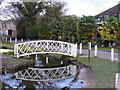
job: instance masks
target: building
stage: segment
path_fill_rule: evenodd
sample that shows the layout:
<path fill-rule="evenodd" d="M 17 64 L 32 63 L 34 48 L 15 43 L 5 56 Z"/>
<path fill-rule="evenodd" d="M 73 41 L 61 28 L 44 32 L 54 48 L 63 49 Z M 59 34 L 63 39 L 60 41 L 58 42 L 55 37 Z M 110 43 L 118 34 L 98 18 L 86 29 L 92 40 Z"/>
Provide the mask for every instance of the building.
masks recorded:
<path fill-rule="evenodd" d="M 14 20 L 10 19 L 8 20 L 0 20 L 0 32 L 5 34 L 6 35 L 11 36 L 12 35 L 16 35 L 16 22 Z"/>
<path fill-rule="evenodd" d="M 110 8 L 109 9 L 102 12 L 95 16 L 96 19 L 101 20 L 103 20 L 101 19 L 107 16 L 113 16 L 117 18 L 120 23 L 120 3 Z"/>
<path fill-rule="evenodd" d="M 98 15 L 95 16 L 97 23 L 98 24 L 99 28 L 98 28 L 99 33 L 98 33 L 97 38 L 99 38 L 101 35 L 103 35 L 103 37 L 107 37 L 107 40 L 104 40 L 104 43 L 106 43 L 107 46 L 113 44 L 114 38 L 113 38 L 115 36 L 113 31 L 107 32 L 107 35 L 109 33 L 109 35 L 111 35 L 111 36 L 108 36 L 108 37 L 102 34 L 103 31 L 104 33 L 106 33 L 106 31 L 104 32 L 104 30 L 102 30 L 102 21 L 104 21 L 105 23 L 108 23 L 102 19 L 105 17 L 107 17 L 107 16 L 112 16 L 115 17 L 120 22 L 120 3 L 108 9 L 108 10 L 106 10 L 98 14 Z M 102 32 L 101 31 L 102 31 Z M 109 39 L 108 39 L 109 38 Z"/>

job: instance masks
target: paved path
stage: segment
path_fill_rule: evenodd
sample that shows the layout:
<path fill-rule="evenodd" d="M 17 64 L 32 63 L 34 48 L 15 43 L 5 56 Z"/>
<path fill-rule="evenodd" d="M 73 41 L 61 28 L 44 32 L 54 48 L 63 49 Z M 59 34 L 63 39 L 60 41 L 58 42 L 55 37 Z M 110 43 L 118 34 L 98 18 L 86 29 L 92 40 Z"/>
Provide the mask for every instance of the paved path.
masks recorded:
<path fill-rule="evenodd" d="M 97 54 L 97 58 L 98 57 L 111 60 L 111 52 L 110 51 L 98 50 Z M 119 62 L 120 62 L 120 58 L 118 57 L 120 57 L 120 53 L 116 52 L 114 54 L 114 61 Z M 82 49 L 82 53 L 84 56 L 88 56 L 88 50 L 86 49 Z M 94 50 L 91 50 L 90 52 L 90 56 L 92 57 L 96 56 L 94 54 Z M 78 52 L 79 54 L 79 50 L 78 48 Z"/>

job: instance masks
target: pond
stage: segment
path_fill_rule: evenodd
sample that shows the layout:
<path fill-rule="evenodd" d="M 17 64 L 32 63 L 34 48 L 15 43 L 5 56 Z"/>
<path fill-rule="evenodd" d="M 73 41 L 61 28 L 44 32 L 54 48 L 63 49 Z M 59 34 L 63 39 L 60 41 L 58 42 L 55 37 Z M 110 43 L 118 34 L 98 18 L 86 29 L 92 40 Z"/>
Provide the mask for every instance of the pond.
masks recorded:
<path fill-rule="evenodd" d="M 65 87 L 76 88 L 81 88 L 85 86 L 85 83 L 82 83 L 82 81 L 78 79 L 75 80 L 76 77 L 73 77 L 59 80 L 43 81 L 33 81 L 18 79 L 16 79 L 15 74 L 16 72 L 20 72 L 19 71 L 15 71 L 12 73 L 10 73 L 6 71 L 4 71 L 4 73 L 0 75 L 0 79 L 2 83 L 2 89 L 8 89 L 15 88 L 19 90 L 24 89 L 29 89 L 36 90 L 41 88 L 42 89 L 50 88 L 54 89 L 52 88 L 56 89 L 54 88 L 60 89 Z M 65 60 L 61 58 L 58 58 L 50 56 L 46 55 L 48 56 L 42 55 L 32 55 L 31 58 L 35 58 L 34 64 L 29 68 L 36 68 L 40 69 L 45 68 L 51 69 L 49 68 L 59 68 L 71 65 L 73 65 L 72 63 Z M 27 68 L 23 68 L 21 67 L 22 69 L 20 70 L 24 70 Z"/>

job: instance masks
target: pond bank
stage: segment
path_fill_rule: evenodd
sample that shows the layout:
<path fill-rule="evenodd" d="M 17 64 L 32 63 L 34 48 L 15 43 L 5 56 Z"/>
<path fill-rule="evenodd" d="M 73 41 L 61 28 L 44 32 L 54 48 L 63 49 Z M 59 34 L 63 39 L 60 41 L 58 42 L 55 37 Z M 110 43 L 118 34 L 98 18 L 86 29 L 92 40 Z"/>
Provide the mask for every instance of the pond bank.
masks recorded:
<path fill-rule="evenodd" d="M 0 60 L 1 58 L 2 66 L 1 65 L 0 70 L 1 68 L 3 72 L 4 71 L 10 72 L 16 70 L 22 69 L 23 68 L 28 67 L 34 64 L 33 63 L 34 60 L 26 58 L 21 58 L 23 59 L 20 58 L 18 59 L 13 56 L 15 55 L 10 54 L 12 55 L 5 54 L 1 54 Z"/>
<path fill-rule="evenodd" d="M 76 60 L 71 60 L 72 62 L 80 67 L 78 78 L 80 81 L 81 79 L 81 83 L 85 83 L 85 86 L 81 88 L 91 88 L 95 87 L 95 86 L 97 82 L 97 78 L 96 78 L 94 73 L 91 67 L 83 64 L 79 62 Z"/>

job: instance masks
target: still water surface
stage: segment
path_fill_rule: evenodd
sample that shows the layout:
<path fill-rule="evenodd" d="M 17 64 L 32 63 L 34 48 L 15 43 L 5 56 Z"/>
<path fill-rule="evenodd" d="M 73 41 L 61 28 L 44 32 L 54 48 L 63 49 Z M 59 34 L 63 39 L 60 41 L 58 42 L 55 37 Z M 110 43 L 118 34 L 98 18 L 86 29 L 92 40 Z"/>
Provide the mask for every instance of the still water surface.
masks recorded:
<path fill-rule="evenodd" d="M 23 89 L 27 89 L 32 88 L 32 90 L 36 90 L 41 88 L 42 89 L 51 88 L 55 88 L 59 89 L 64 87 L 66 86 L 70 86 L 70 88 L 80 88 L 84 86 L 86 84 L 82 83 L 81 84 L 81 80 L 77 80 L 77 81 L 71 84 L 71 82 L 74 78 L 65 79 L 61 80 L 49 81 L 33 81 L 19 80 L 15 78 L 14 73 L 9 73 L 5 71 L 3 75 L 0 75 L 0 79 L 2 83 L 2 88 L 4 89 L 8 89 L 15 88 L 19 90 Z M 34 62 L 33 66 L 30 67 L 41 68 L 48 68 L 61 67 L 71 65 L 71 63 L 67 61 L 64 61 L 64 60 L 53 57 L 47 57 L 42 55 L 38 55 L 40 56 L 37 56 L 37 58 L 32 56 L 31 58 L 36 58 L 36 60 Z M 47 62 L 46 60 L 47 58 Z M 16 70 L 15 72 L 17 72 Z"/>

